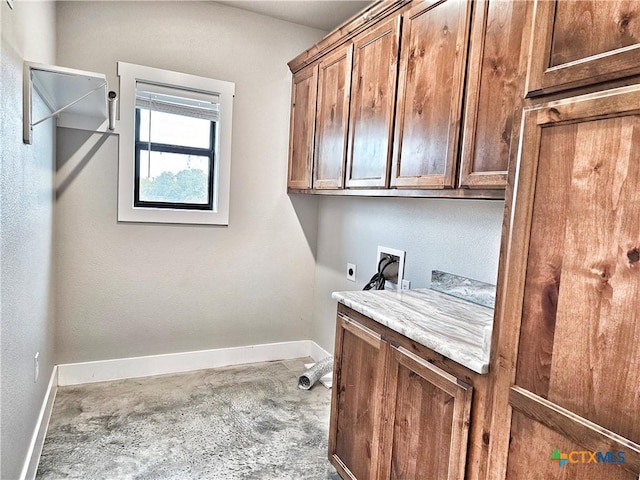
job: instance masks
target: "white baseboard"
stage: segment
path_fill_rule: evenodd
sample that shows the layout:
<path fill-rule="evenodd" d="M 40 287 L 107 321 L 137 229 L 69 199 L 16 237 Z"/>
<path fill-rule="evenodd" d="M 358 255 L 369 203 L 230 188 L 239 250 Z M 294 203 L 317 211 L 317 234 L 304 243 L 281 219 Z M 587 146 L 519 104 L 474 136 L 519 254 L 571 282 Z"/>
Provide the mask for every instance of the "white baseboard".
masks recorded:
<path fill-rule="evenodd" d="M 310 340 L 296 341 L 198 351 L 88 362 L 58 365 L 58 385 L 64 386 L 176 373 L 251 363 L 299 358 L 310 356 L 317 362 L 330 354 Z"/>
<path fill-rule="evenodd" d="M 310 350 L 309 356 L 313 358 L 315 362 L 317 362 L 329 356 L 331 356 L 331 354 L 325 350 L 316 343 L 312 341 L 309 341 L 311 345 L 311 352 Z"/>
<path fill-rule="evenodd" d="M 50 419 L 58 386 L 58 367 L 54 366 L 36 425 L 29 447 L 23 468 L 20 476 L 20 480 L 34 480 L 36 476 L 39 461 L 42 451 L 46 434 Z"/>

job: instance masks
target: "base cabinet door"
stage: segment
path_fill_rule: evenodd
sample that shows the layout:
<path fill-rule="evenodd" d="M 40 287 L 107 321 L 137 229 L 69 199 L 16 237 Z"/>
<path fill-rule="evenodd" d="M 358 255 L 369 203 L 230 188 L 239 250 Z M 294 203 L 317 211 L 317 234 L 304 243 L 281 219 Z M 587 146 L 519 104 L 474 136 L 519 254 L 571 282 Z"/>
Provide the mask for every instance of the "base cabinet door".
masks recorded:
<path fill-rule="evenodd" d="M 385 401 L 384 427 L 379 474 L 376 478 L 388 480 L 463 480 L 465 475 L 466 455 L 472 392 L 472 387 L 461 382 L 455 377 L 434 366 L 403 348 L 392 346 L 389 355 Z"/>
<path fill-rule="evenodd" d="M 525 114 L 517 194 L 505 291 L 506 304 L 500 342 L 498 380 L 494 396 L 494 416 L 491 432 L 494 466 L 491 478 L 526 479 L 531 478 L 637 480 L 640 468 L 640 315 L 640 85 L 558 101 L 529 110 Z M 509 453 L 503 465 L 500 452 Z M 504 412 L 512 412 L 510 421 Z"/>
<path fill-rule="evenodd" d="M 384 368 L 388 346 L 378 334 L 340 315 L 337 322 L 334 375 L 329 446 L 329 458 L 344 479 L 370 480 L 375 478 L 375 469 L 378 463 L 379 442 L 382 412 L 381 401 L 384 377 Z"/>

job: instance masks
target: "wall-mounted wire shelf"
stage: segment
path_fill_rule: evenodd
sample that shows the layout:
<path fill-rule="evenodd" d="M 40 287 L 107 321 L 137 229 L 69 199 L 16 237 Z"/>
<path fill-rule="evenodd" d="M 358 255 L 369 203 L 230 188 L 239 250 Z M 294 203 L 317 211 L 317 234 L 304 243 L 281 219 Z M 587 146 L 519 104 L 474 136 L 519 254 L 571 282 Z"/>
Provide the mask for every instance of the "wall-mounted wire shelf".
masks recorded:
<path fill-rule="evenodd" d="M 107 104 L 115 99 L 115 93 L 108 92 L 106 76 L 102 74 L 36 63 L 24 62 L 23 120 L 23 142 L 30 145 L 33 139 L 33 127 L 53 117 L 57 117 L 57 125 L 94 131 L 105 129 L 106 124 L 112 131 L 115 118 L 110 118 L 110 114 L 115 116 L 115 108 L 108 108 Z M 34 90 L 42 99 L 52 113 L 40 119 L 33 120 L 33 94 Z M 104 123 L 109 120 L 108 124 Z"/>

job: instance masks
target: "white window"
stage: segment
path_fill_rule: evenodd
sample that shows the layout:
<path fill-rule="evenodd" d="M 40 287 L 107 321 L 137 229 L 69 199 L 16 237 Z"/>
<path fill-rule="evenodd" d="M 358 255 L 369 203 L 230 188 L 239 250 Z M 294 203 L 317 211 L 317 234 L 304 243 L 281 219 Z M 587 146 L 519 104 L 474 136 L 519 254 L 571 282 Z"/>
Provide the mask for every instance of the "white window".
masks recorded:
<path fill-rule="evenodd" d="M 120 138 L 118 196 L 118 221 L 228 225 L 229 206 L 231 123 L 235 85 L 232 83 L 148 67 L 118 62 L 118 74 L 120 78 Z"/>

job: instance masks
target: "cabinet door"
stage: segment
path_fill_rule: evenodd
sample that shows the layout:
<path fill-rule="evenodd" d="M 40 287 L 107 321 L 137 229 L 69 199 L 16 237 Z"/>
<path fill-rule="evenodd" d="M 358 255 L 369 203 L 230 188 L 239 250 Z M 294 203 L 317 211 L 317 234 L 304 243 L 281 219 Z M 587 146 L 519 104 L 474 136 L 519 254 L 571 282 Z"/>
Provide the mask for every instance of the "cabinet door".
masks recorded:
<path fill-rule="evenodd" d="M 462 96 L 468 39 L 471 2 L 464 0 L 422 1 L 403 15 L 403 26 L 393 162 L 390 186 L 414 188 L 442 188 L 454 186 L 462 105 Z"/>
<path fill-rule="evenodd" d="M 637 0 L 566 0 L 556 1 L 545 0 L 537 1 L 534 13 L 529 82 L 527 88 L 529 95 L 547 93 L 624 77 L 640 74 L 640 5 Z"/>
<path fill-rule="evenodd" d="M 468 74 L 460 168 L 460 186 L 470 188 L 506 188 L 508 163 L 517 148 L 517 131 L 521 114 L 523 90 L 526 65 L 521 59 L 521 49 L 528 5 L 527 1 L 476 0 L 474 9 L 470 45 Z"/>
<path fill-rule="evenodd" d="M 391 346 L 388 365 L 387 392 L 385 401 L 384 434 L 379 475 L 375 478 L 387 480 L 413 479 L 418 480 L 463 480 L 465 475 L 466 453 L 472 395 L 472 387 L 464 384 L 451 375 L 423 360 L 402 347 Z"/>
<path fill-rule="evenodd" d="M 354 56 L 353 77 L 346 184 L 348 188 L 359 187 L 387 187 L 391 153 L 391 146 L 397 74 L 398 42 L 400 18 L 398 17 L 357 37 L 354 42 Z"/>
<path fill-rule="evenodd" d="M 337 324 L 335 355 L 334 380 L 332 391 L 332 401 L 329 443 L 329 458 L 343 478 L 366 480 L 375 478 L 378 459 L 382 409 L 381 405 L 384 385 L 384 369 L 389 345 L 382 341 L 380 335 L 354 322 L 339 314 Z"/>
<path fill-rule="evenodd" d="M 494 452 L 508 451 L 507 465 L 494 465 L 492 478 L 529 478 L 533 471 L 537 478 L 636 480 L 640 471 L 640 307 L 640 85 L 555 102 L 526 112 L 513 224 L 505 286 L 505 305 L 501 323 L 498 382 L 494 398 L 494 419 L 490 437 L 501 444 L 493 446 Z M 510 405 L 513 412 L 510 426 L 504 413 Z"/>
<path fill-rule="evenodd" d="M 306 189 L 311 188 L 314 131 L 315 121 L 318 74 L 318 65 L 313 65 L 294 74 L 292 84 L 292 97 L 290 127 L 289 159 L 288 172 L 288 187 L 294 189 Z"/>
<path fill-rule="evenodd" d="M 319 63 L 315 150 L 314 161 L 314 179 L 313 184 L 315 189 L 338 189 L 344 187 L 344 171 L 346 159 L 352 62 L 352 54 L 353 46 L 349 45 L 327 56 Z"/>

